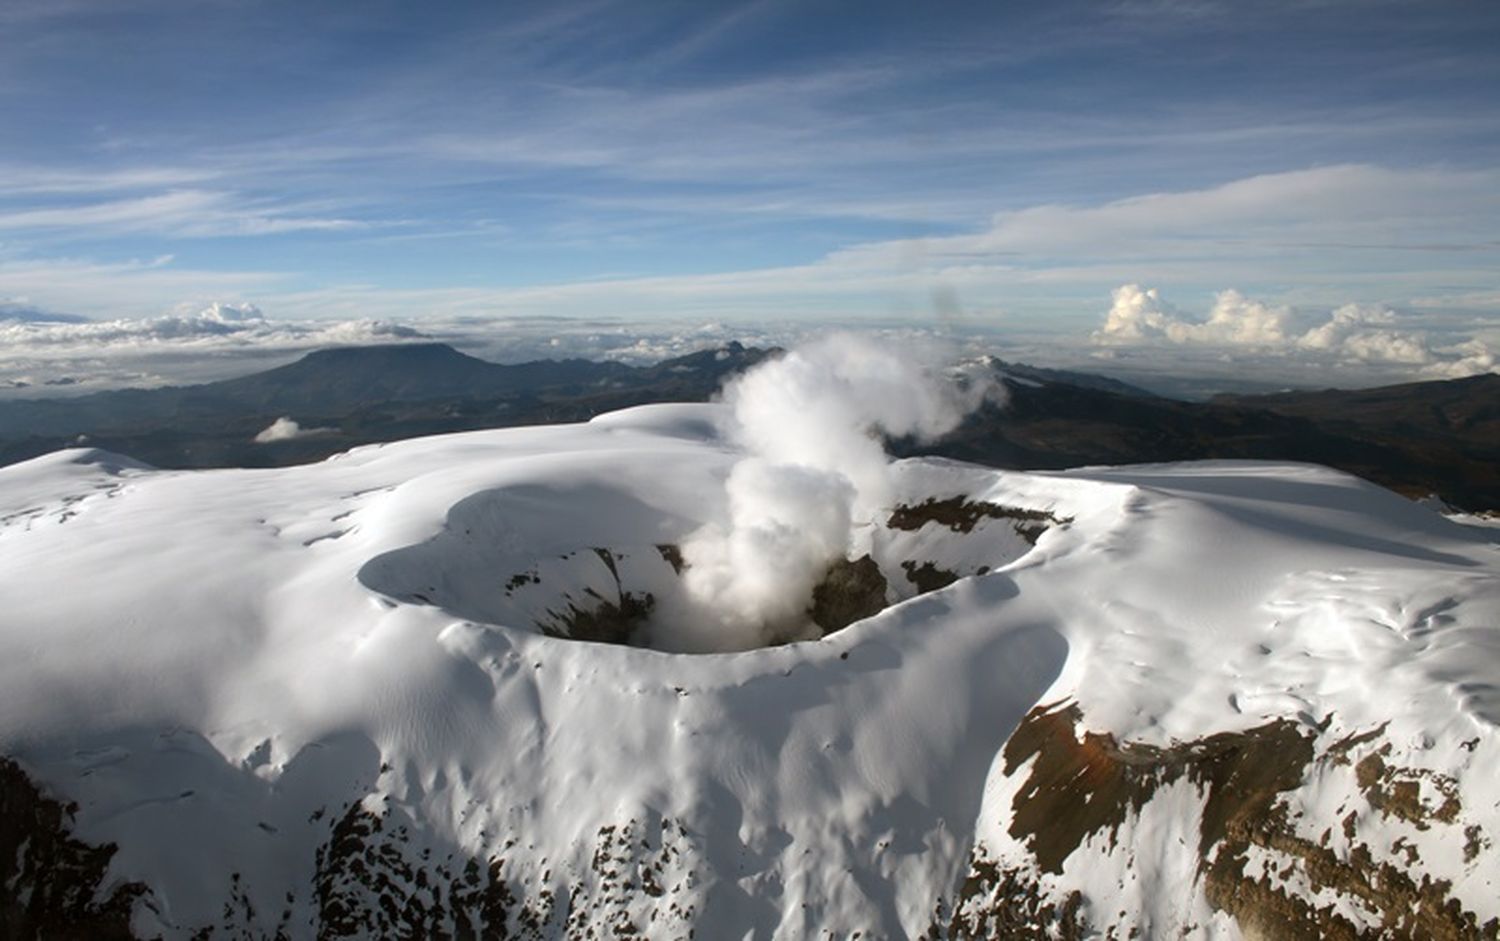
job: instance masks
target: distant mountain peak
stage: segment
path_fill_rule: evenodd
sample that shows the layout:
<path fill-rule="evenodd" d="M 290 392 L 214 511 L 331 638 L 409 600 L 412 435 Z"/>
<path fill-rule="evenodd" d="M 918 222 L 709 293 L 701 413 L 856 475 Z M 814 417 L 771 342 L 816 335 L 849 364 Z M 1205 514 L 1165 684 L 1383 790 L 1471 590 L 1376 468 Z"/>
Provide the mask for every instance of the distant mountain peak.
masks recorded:
<path fill-rule="evenodd" d="M 422 342 L 330 347 L 309 352 L 297 362 L 326 363 L 336 362 L 401 361 L 415 362 L 445 360 L 464 360 L 489 365 L 493 364 L 461 352 L 447 343 L 437 342 Z"/>

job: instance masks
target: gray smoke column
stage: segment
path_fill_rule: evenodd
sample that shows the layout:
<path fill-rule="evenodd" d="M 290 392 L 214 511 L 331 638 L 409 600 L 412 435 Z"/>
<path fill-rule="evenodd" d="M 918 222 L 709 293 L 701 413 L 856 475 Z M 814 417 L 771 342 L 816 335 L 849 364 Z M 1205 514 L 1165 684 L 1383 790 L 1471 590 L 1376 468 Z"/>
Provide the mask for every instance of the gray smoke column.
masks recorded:
<path fill-rule="evenodd" d="M 836 335 L 811 343 L 760 365 L 728 384 L 721 398 L 733 411 L 732 436 L 745 454 L 726 479 L 726 517 L 693 533 L 683 544 L 685 599 L 661 628 L 663 645 L 682 650 L 732 650 L 752 648 L 804 628 L 813 590 L 833 562 L 849 553 L 857 528 L 868 523 L 893 499 L 889 462 L 880 435 L 931 439 L 952 430 L 967 412 L 998 388 L 989 383 L 963 382 L 940 368 L 936 351 L 886 345 L 847 335 Z"/>

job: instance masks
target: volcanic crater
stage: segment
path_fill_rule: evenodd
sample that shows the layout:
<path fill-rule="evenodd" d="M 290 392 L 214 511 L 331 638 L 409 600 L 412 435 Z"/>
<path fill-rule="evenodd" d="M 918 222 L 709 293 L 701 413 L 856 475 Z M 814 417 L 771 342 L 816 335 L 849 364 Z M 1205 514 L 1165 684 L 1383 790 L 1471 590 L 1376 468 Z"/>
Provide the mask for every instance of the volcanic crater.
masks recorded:
<path fill-rule="evenodd" d="M 701 649 L 684 643 L 670 621 L 695 615 L 685 600 L 683 542 L 697 526 L 679 513 L 650 506 L 626 494 L 526 488 L 497 489 L 475 495 L 450 508 L 443 530 L 426 541 L 385 553 L 361 567 L 359 581 L 392 603 L 435 606 L 459 619 L 567 640 L 626 645 L 675 653 L 709 653 L 748 647 Z M 911 598 L 1008 565 L 1030 552 L 1047 529 L 1072 522 L 1047 510 L 998 504 L 961 496 L 922 495 L 898 502 L 854 530 L 855 547 L 821 571 L 800 618 L 767 627 L 755 648 L 820 639 Z M 571 512 L 586 517 L 588 507 L 602 502 L 610 506 L 609 518 L 584 527 L 538 526 L 540 520 Z M 585 538 L 560 545 L 550 534 L 567 531 Z"/>

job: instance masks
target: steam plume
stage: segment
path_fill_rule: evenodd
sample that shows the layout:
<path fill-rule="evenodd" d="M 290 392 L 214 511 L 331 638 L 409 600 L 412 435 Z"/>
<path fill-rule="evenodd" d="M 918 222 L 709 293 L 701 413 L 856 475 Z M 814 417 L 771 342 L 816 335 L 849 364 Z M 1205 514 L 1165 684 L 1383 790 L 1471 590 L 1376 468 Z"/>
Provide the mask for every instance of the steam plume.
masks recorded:
<path fill-rule="evenodd" d="M 662 644 L 684 650 L 748 649 L 804 630 L 812 592 L 832 563 L 852 552 L 860 529 L 893 499 L 889 463 L 879 435 L 932 439 L 950 430 L 994 387 L 941 375 L 936 358 L 846 335 L 835 335 L 798 348 L 750 371 L 727 385 L 722 397 L 733 413 L 733 435 L 746 455 L 727 476 L 725 516 L 693 533 L 682 546 L 686 563 L 684 608 L 662 629 L 673 636 L 659 638 Z"/>

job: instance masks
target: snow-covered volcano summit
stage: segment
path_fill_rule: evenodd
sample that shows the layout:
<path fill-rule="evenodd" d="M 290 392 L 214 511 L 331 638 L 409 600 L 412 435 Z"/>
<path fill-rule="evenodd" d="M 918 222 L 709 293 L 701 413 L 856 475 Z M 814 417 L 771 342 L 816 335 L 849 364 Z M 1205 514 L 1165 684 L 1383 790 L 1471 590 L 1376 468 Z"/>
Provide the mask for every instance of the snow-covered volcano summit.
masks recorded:
<path fill-rule="evenodd" d="M 922 459 L 894 464 L 885 496 L 818 584 L 787 645 L 704 655 L 687 596 L 682 543 L 731 514 L 724 483 L 743 459 L 721 406 L 647 406 L 582 425 L 480 432 L 362 448 L 313 466 L 165 473 L 98 451 L 66 451 L 0 471 L 0 920 L 19 933 L 60 925 L 149 936 L 945 937 L 1106 934 L 1160 936 L 1473 935 L 1500 927 L 1500 735 L 1500 552 L 1493 532 L 1461 526 L 1356 479 L 1310 466 L 1221 463 L 1025 474 Z"/>

